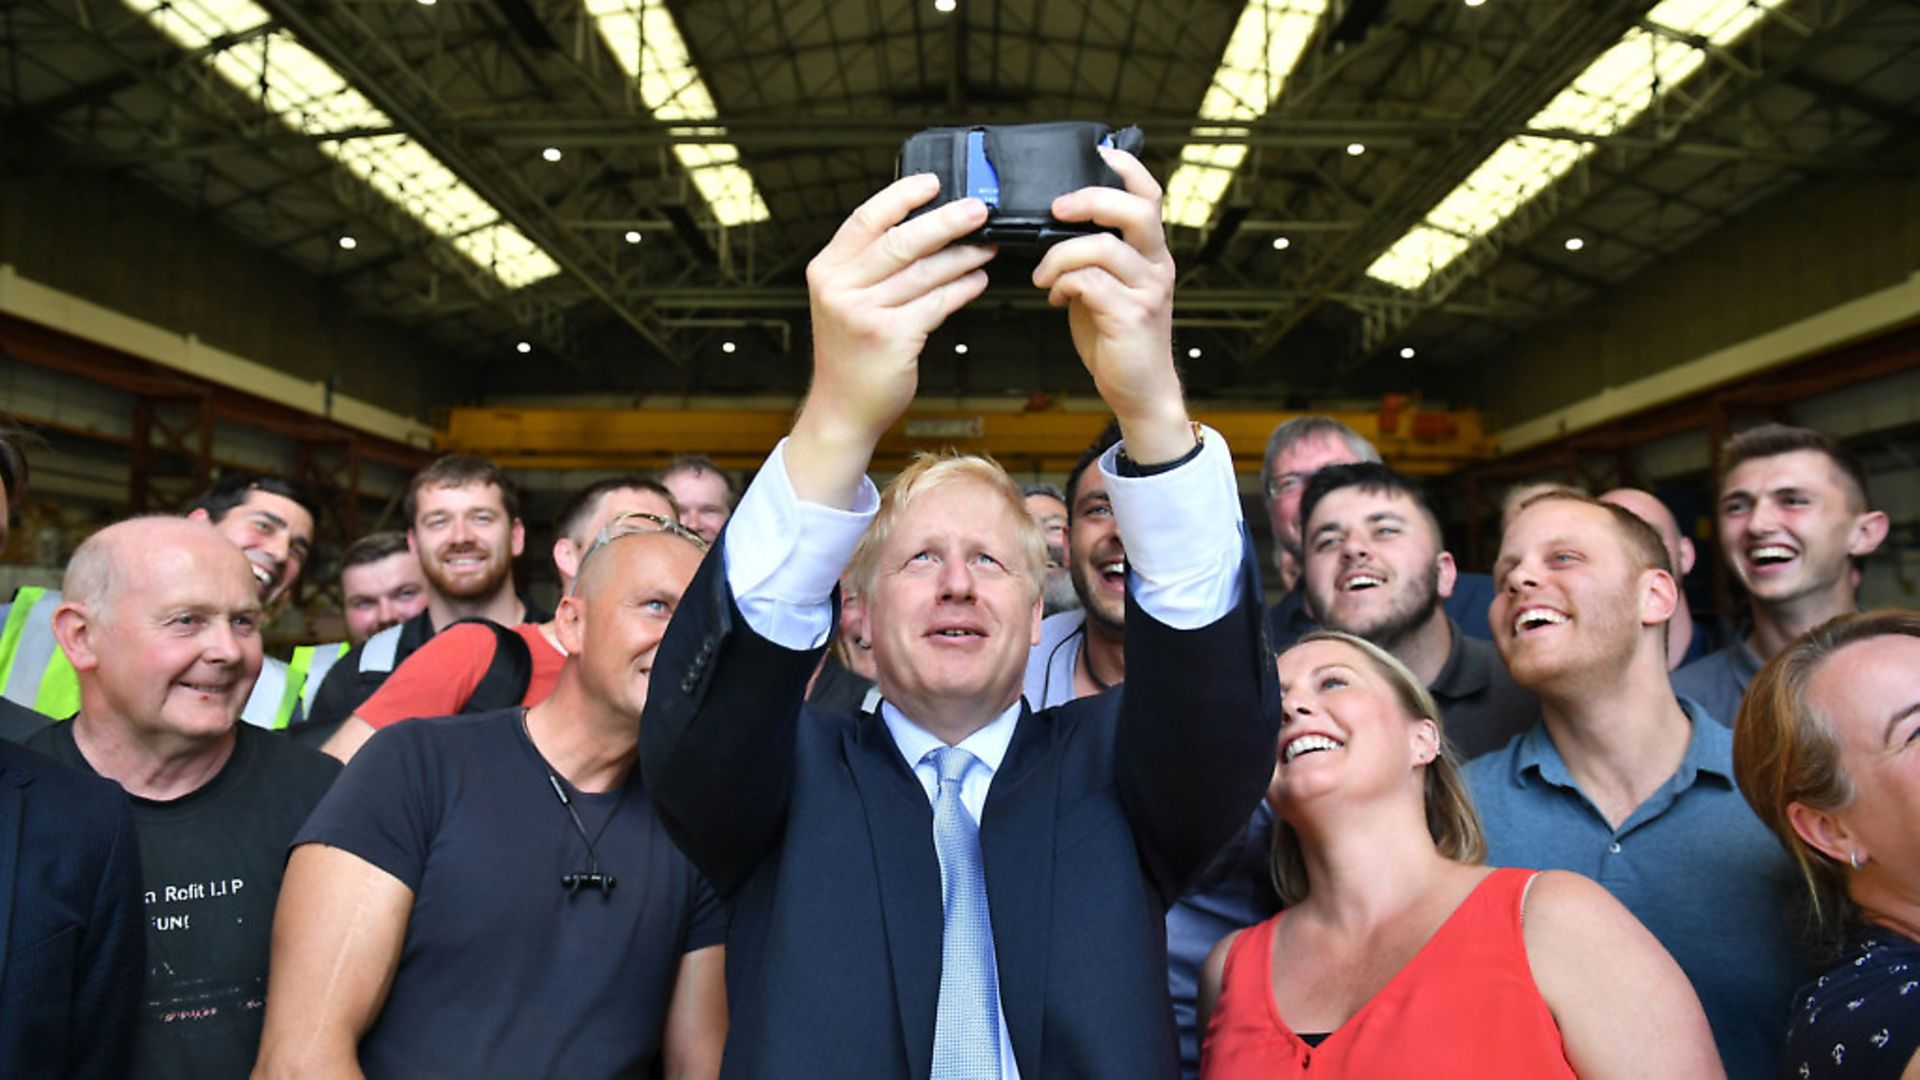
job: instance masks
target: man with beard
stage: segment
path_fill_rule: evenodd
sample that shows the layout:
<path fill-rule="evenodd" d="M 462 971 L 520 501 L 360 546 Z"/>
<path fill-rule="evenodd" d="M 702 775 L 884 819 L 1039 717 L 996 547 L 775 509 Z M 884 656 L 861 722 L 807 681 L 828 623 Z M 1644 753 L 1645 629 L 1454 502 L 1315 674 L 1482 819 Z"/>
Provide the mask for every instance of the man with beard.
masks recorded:
<path fill-rule="evenodd" d="M 1318 471 L 1307 484 L 1300 505 L 1305 557 L 1303 576 L 1308 610 L 1320 626 L 1361 636 L 1393 654 L 1426 684 L 1445 714 L 1447 737 L 1465 761 L 1499 747 L 1537 721 L 1540 706 L 1532 695 L 1514 685 L 1490 643 L 1466 636 L 1441 607 L 1456 583 L 1453 555 L 1442 549 L 1440 524 L 1419 490 L 1406 478 L 1379 463 L 1333 465 Z"/>
<path fill-rule="evenodd" d="M 1274 566 L 1284 582 L 1290 569 L 1303 569 L 1301 502 L 1308 482 L 1320 469 L 1339 464 L 1380 463 L 1383 457 L 1372 443 L 1344 423 L 1328 416 L 1302 415 L 1283 422 L 1272 432 L 1263 460 L 1262 481 L 1275 545 Z M 1456 574 L 1454 593 L 1442 601 L 1444 609 L 1468 635 L 1484 639 L 1489 636 L 1485 610 L 1494 590 L 1492 581 L 1482 573 Z M 1267 612 L 1267 628 L 1270 645 L 1278 653 L 1316 626 L 1307 607 L 1303 573 L 1298 573 L 1285 594 Z"/>
<path fill-rule="evenodd" d="M 1799 635 L 1835 617 L 1858 610 L 1856 562 L 1875 551 L 1890 531 L 1887 514 L 1870 508 L 1864 471 L 1856 460 L 1830 438 L 1808 429 L 1769 423 L 1733 436 L 1723 450 L 1716 523 L 1723 559 L 1749 594 L 1752 632 L 1674 673 L 1675 692 L 1698 703 L 1715 719 L 1731 728 L 1746 687 L 1764 664 Z"/>
<path fill-rule="evenodd" d="M 1068 567 L 1081 607 L 1045 618 L 1039 644 L 1031 651 L 1024 678 L 1024 694 L 1036 711 L 1102 692 L 1125 680 L 1126 553 L 1115 521 L 1104 475 L 1094 466 L 1104 452 L 1119 440 L 1118 425 L 1110 425 L 1083 455 L 1068 476 Z M 1178 1033 L 1181 1074 L 1189 1080 L 1197 1075 L 1200 1038 L 1197 1015 L 1198 977 L 1208 953 L 1223 936 L 1269 917 L 1279 906 L 1269 882 L 1267 855 L 1272 813 L 1264 800 L 1255 807 L 1247 823 L 1167 911 L 1168 984 Z"/>
<path fill-rule="evenodd" d="M 328 758 L 236 720 L 261 665 L 261 606 L 248 560 L 214 529 L 199 521 L 147 516 L 95 532 L 72 556 L 64 580 L 65 598 L 52 618 L 60 646 L 80 676 L 81 708 L 71 721 L 40 729 L 26 745 L 64 764 L 111 779 L 130 794 L 145 891 L 147 967 L 130 1071 L 135 1080 L 246 1076 L 257 1048 L 268 964 L 269 928 L 289 842 L 340 769 Z"/>
<path fill-rule="evenodd" d="M 412 718 L 444 716 L 538 703 L 554 690 L 569 652 L 562 644 L 557 621 L 525 622 L 509 630 L 475 621 L 447 628 L 415 650 L 324 744 L 323 751 L 347 762 L 375 731 Z M 598 481 L 575 493 L 557 514 L 552 554 L 562 595 L 570 594 L 585 552 L 611 523 L 622 520 L 628 527 L 665 528 L 698 537 L 678 522 L 678 507 L 661 483 L 629 474 Z"/>
<path fill-rule="evenodd" d="M 1022 487 L 1021 492 L 1026 510 L 1041 526 L 1046 543 L 1047 565 L 1043 595 L 1044 613 L 1049 616 L 1078 607 L 1080 603 L 1067 567 L 1066 550 L 1068 511 L 1066 496 L 1054 485 L 1046 483 L 1030 483 Z"/>
<path fill-rule="evenodd" d="M 186 518 L 209 523 L 245 556 L 263 612 L 275 612 L 300 576 L 310 552 L 319 510 L 309 495 L 283 479 L 231 470 L 196 500 Z M 63 599 L 61 591 L 30 587 L 19 589 L 11 605 L 0 611 L 0 671 L 5 673 L 4 696 L 54 721 L 70 717 L 80 708 L 79 679 L 55 641 L 51 620 Z M 286 662 L 267 656 L 240 718 L 259 727 L 282 728 L 299 719 L 302 683 Z"/>
<path fill-rule="evenodd" d="M 515 593 L 511 560 L 522 552 L 525 538 L 516 489 L 495 464 L 473 454 L 450 454 L 437 459 L 412 479 L 403 503 L 409 545 L 418 557 L 430 590 L 427 609 L 405 622 L 375 634 L 336 663 L 323 680 L 307 720 L 317 730 L 302 732 L 302 738 L 325 737 L 368 699 L 396 667 L 437 632 L 460 619 L 483 618 L 505 627 L 546 621 L 551 615 L 532 606 Z"/>
<path fill-rule="evenodd" d="M 1667 670 L 1666 624 L 1679 595 L 1660 538 L 1646 523 L 1620 507 L 1584 496 L 1548 492 L 1522 505 L 1504 536 L 1494 573 L 1501 587 L 1490 612 L 1497 647 L 1515 682 L 1540 696 L 1544 721 L 1501 749 L 1471 762 L 1465 772 L 1484 826 L 1489 865 L 1575 871 L 1597 881 L 1622 902 L 1673 956 L 1698 992 L 1729 1075 L 1736 1080 L 1775 1078 L 1793 992 L 1806 974 L 1795 960 L 1800 946 L 1794 865 L 1734 787 L 1731 732 L 1673 693 Z"/>

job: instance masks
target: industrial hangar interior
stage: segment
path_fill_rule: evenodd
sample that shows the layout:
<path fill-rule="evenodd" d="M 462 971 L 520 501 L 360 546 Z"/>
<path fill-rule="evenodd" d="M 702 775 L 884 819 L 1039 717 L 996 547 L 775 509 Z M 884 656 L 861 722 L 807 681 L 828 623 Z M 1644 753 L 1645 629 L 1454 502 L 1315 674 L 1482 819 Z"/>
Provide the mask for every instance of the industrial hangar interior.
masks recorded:
<path fill-rule="evenodd" d="M 1920 505 L 1920 6 L 1907 0 L 571 0 L 16 0 L 0 9 L 0 411 L 33 433 L 33 485 L 5 556 L 3 587 L 56 584 L 62 560 L 92 528 L 129 512 L 174 509 L 226 467 L 282 473 L 326 496 L 317 557 L 271 640 L 331 640 L 339 595 L 328 565 L 353 536 L 394 524 L 407 475 L 444 449 L 489 454 L 526 486 L 535 554 L 547 514 L 583 482 L 695 451 L 748 475 L 788 424 L 809 377 L 806 265 L 853 206 L 893 178 L 901 141 L 924 127 L 1081 119 L 1142 128 L 1177 267 L 1175 347 L 1194 412 L 1229 436 L 1253 528 L 1260 531 L 1260 448 L 1275 422 L 1302 411 L 1335 414 L 1376 440 L 1396 467 L 1432 479 L 1463 566 L 1490 564 L 1501 492 L 1523 480 L 1651 487 L 1700 540 L 1709 536 L 1712 450 L 1729 432 L 1766 418 L 1816 426 L 1862 455 L 1894 530 L 1865 573 L 1868 603 L 1912 603 L 1906 560 Z M 1019 480 L 1058 479 L 1106 419 L 1065 330 L 1014 254 L 998 262 L 989 291 L 928 342 L 914 411 L 881 445 L 878 473 L 941 443 L 992 452 Z M 1688 584 L 1702 602 L 1731 609 L 1724 572 L 1708 568 Z M 520 573 L 539 588 L 553 571 L 530 553 Z"/>

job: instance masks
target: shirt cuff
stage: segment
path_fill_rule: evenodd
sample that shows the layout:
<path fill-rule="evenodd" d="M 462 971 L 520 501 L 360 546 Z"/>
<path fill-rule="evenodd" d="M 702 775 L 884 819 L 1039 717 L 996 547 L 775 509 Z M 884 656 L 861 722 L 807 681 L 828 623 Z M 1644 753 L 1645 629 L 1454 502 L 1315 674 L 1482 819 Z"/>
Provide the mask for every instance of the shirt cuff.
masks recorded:
<path fill-rule="evenodd" d="M 760 469 L 727 523 L 723 553 L 728 583 L 743 617 L 757 634 L 787 649 L 805 650 L 823 645 L 832 628 L 831 594 L 854 549 L 878 509 L 879 495 L 870 479 L 863 477 L 851 511 L 801 500 L 794 491 L 784 462 L 784 438 Z"/>
<path fill-rule="evenodd" d="M 1233 609 L 1241 588 L 1243 539 L 1241 506 L 1230 451 L 1219 432 L 1203 427 L 1200 454 L 1172 469 L 1149 476 L 1129 477 L 1118 474 L 1115 464 L 1120 445 L 1105 451 L 1099 462 L 1127 558 L 1130 590 L 1142 610 L 1170 628 L 1190 631 L 1211 624 Z"/>

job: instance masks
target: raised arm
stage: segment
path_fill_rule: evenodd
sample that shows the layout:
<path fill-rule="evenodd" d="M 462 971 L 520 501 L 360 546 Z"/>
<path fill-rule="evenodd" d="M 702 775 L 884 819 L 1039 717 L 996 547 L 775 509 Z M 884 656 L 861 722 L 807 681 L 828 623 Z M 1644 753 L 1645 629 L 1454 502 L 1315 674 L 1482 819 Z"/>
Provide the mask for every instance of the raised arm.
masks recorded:
<path fill-rule="evenodd" d="M 397 969 L 414 893 L 399 880 L 350 852 L 310 842 L 295 849 L 290 856 L 275 917 L 264 1030 L 255 1078 L 361 1078 L 357 1055 L 358 1042 L 380 1013 Z"/>
<path fill-rule="evenodd" d="M 919 352 L 942 319 L 984 289 L 990 248 L 952 244 L 984 221 L 985 207 L 975 199 L 953 203 L 911 221 L 906 215 L 938 192 L 937 180 L 922 175 L 897 181 L 856 210 L 807 270 L 814 325 L 814 379 L 793 431 L 759 472 L 682 601 L 660 646 L 641 727 L 640 760 L 651 797 L 675 841 L 722 894 L 732 893 L 776 842 L 784 822 L 799 714 L 806 681 L 832 632 L 832 591 L 877 505 L 877 493 L 865 473 L 878 440 L 907 407 L 916 389 Z"/>
<path fill-rule="evenodd" d="M 1530 969 L 1560 1029 L 1568 1060 L 1582 1080 L 1686 1076 L 1706 1079 L 1725 1076 L 1705 1014 L 1688 979 L 1659 942 L 1606 889 L 1576 874 L 1548 870 L 1534 879 L 1524 904 L 1524 934 Z"/>
<path fill-rule="evenodd" d="M 1121 428 L 1129 471 L 1112 450 L 1100 463 L 1128 559 L 1127 660 L 1116 739 L 1116 775 L 1143 862 L 1168 904 L 1252 812 L 1271 775 L 1273 741 L 1279 716 L 1272 661 L 1261 640 L 1257 565 L 1244 534 L 1231 456 L 1216 432 L 1197 447 L 1172 356 L 1171 329 L 1174 271 L 1160 221 L 1160 189 L 1140 162 L 1121 151 L 1102 151 L 1127 189 L 1089 188 L 1058 198 L 1052 210 L 1061 220 L 1094 222 L 1113 230 L 1061 242 L 1039 264 L 1033 278 L 1055 304 L 1067 304 L 1075 346 Z"/>
<path fill-rule="evenodd" d="M 993 248 L 952 243 L 985 222 L 986 208 L 978 199 L 959 200 L 911 221 L 906 215 L 938 194 L 938 179 L 923 174 L 902 178 L 872 197 L 848 218 L 807 270 L 814 341 L 813 380 L 786 447 L 787 473 L 800 500 L 843 509 L 852 506 L 879 438 L 904 411 L 917 389 L 918 359 L 927 338 L 951 313 L 982 293 L 988 281 L 983 266 L 993 256 Z"/>

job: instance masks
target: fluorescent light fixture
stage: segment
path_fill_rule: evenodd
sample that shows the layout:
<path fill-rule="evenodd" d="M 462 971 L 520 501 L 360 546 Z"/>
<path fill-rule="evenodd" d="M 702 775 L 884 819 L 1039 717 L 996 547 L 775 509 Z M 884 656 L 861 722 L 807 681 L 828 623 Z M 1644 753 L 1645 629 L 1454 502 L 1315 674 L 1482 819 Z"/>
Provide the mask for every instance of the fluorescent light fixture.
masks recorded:
<path fill-rule="evenodd" d="M 1701 40 L 1710 48 L 1724 48 L 1742 37 L 1783 0 L 1662 0 L 1644 20 L 1669 32 L 1655 33 L 1636 25 L 1590 64 L 1528 122 L 1528 127 L 1604 137 L 1622 131 L 1640 118 L 1653 103 L 1656 87 L 1676 88 L 1705 62 L 1706 50 L 1690 43 Z M 1369 266 L 1365 273 L 1376 281 L 1415 291 L 1597 148 L 1595 143 L 1522 135 L 1506 140 L 1426 216 Z"/>
<path fill-rule="evenodd" d="M 225 79 L 292 130 L 316 136 L 362 128 L 390 128 L 392 121 L 327 63 L 282 28 L 246 37 L 271 21 L 268 13 L 250 0 L 125 0 L 129 7 L 187 51 L 212 50 L 211 63 Z M 557 274 L 559 267 L 550 257 L 430 153 L 404 134 L 321 139 L 317 147 L 509 288 L 518 288 Z M 225 37 L 241 39 L 217 49 L 214 43 Z"/>
<path fill-rule="evenodd" d="M 1205 125 L 1194 130 L 1196 135 L 1224 134 L 1221 125 L 1242 125 L 1258 119 L 1271 107 L 1320 23 L 1326 8 L 1326 0 L 1248 0 L 1240 15 L 1198 112 Z M 1165 220 L 1172 224 L 1195 228 L 1205 227 L 1247 153 L 1246 145 L 1193 143 L 1182 148 L 1180 162 L 1165 187 Z"/>
<path fill-rule="evenodd" d="M 770 214 L 748 171 L 740 165 L 738 148 L 725 140 L 725 129 L 714 125 L 718 111 L 663 0 L 585 0 L 586 9 L 616 60 L 635 82 L 642 98 L 656 121 L 677 127 L 692 127 L 701 134 L 714 136 L 713 143 L 675 143 L 672 150 L 722 226 L 729 227 L 767 219 Z"/>
<path fill-rule="evenodd" d="M 944 13 L 950 13 L 957 9 L 957 0 L 934 0 L 934 7 L 937 12 Z"/>

